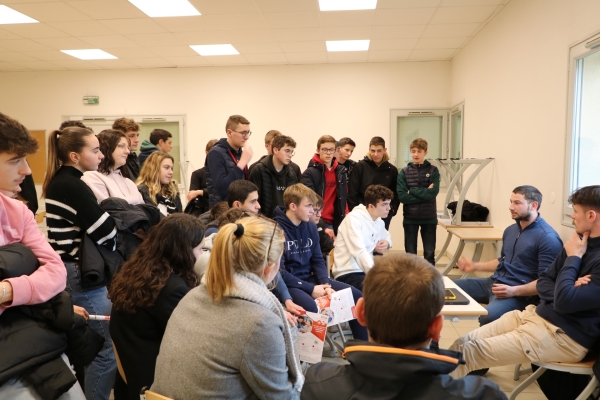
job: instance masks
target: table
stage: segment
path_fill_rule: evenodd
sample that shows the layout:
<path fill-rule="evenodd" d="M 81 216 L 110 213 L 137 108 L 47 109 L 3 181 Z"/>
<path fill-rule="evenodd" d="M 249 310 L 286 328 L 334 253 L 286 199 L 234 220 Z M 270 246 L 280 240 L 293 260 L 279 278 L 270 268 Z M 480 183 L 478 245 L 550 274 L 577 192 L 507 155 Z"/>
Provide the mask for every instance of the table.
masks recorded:
<path fill-rule="evenodd" d="M 473 222 L 463 223 L 463 225 L 452 225 L 452 220 L 450 219 L 438 218 L 438 225 L 447 230 L 450 228 L 471 228 L 475 229 L 488 228 L 493 228 L 493 225 L 491 225 L 487 222 Z M 447 236 L 444 244 L 435 259 L 436 262 L 440 260 L 445 254 L 453 236 L 451 232 L 447 232 Z"/>
<path fill-rule="evenodd" d="M 503 231 L 492 228 L 485 229 L 475 228 L 454 227 L 452 228 L 447 228 L 448 233 L 454 235 L 459 239 L 459 243 L 454 255 L 442 272 L 445 277 L 455 266 L 464 249 L 465 243 L 475 243 L 476 247 L 472 259 L 475 262 L 479 261 L 485 243 L 491 243 L 495 245 L 498 254 L 500 250 L 503 235 Z"/>
<path fill-rule="evenodd" d="M 457 317 L 464 319 L 477 320 L 479 316 L 488 314 L 487 310 L 456 285 L 451 279 L 444 275 L 444 287 L 461 292 L 464 296 L 470 300 L 469 305 L 444 305 L 442 309 L 441 313 L 446 319 L 450 319 Z"/>

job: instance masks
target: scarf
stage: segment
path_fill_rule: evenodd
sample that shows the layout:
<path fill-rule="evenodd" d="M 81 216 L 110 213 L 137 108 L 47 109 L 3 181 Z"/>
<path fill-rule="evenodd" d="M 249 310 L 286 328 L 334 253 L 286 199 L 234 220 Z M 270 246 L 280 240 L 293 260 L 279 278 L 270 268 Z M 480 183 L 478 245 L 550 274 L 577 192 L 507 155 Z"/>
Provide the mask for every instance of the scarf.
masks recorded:
<path fill-rule="evenodd" d="M 290 378 L 295 389 L 299 392 L 302 390 L 304 379 L 296 352 L 295 347 L 295 339 L 293 336 L 291 328 L 286 318 L 284 308 L 274 295 L 268 290 L 264 282 L 255 274 L 243 271 L 236 271 L 233 276 L 233 286 L 227 296 L 242 299 L 259 305 L 272 311 L 280 318 L 284 326 L 284 339 L 286 350 L 286 364 L 290 373 Z"/>

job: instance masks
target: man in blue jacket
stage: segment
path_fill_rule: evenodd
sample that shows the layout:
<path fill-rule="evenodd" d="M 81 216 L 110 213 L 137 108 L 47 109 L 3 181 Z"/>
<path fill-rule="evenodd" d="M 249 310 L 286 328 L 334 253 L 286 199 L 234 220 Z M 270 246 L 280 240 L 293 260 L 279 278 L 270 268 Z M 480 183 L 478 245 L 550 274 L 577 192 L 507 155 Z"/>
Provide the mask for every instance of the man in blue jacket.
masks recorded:
<path fill-rule="evenodd" d="M 511 311 L 498 319 L 456 340 L 450 349 L 462 352 L 466 363 L 451 373 L 452 377 L 462 377 L 470 371 L 488 367 L 534 362 L 579 362 L 600 338 L 600 185 L 582 187 L 575 191 L 568 200 L 573 206 L 572 218 L 575 229 L 574 235 L 565 243 L 564 249 L 537 281 L 537 291 L 541 301 L 538 306 L 528 305 L 524 311 Z"/>
<path fill-rule="evenodd" d="M 555 259 L 562 249 L 562 242 L 556 231 L 540 216 L 539 211 L 542 201 L 542 194 L 534 186 L 519 186 L 512 191 L 509 209 L 516 223 L 504 230 L 501 257 L 485 262 L 474 262 L 462 256 L 458 263 L 459 268 L 464 272 L 479 271 L 488 271 L 494 274 L 488 278 L 473 278 L 456 280 L 457 284 L 478 302 L 487 303 L 488 315 L 480 317 L 480 325 L 482 326 L 499 318 L 507 312 L 514 310 L 524 310 L 527 305 L 538 302 L 536 285 L 539 277 Z"/>
<path fill-rule="evenodd" d="M 331 294 L 336 291 L 351 288 L 355 303 L 362 297 L 362 293 L 357 289 L 329 278 L 324 259 L 321 252 L 319 236 L 316 225 L 309 221 L 314 212 L 315 196 L 314 192 L 303 184 L 296 184 L 287 188 L 284 193 L 284 201 L 285 207 L 276 207 L 274 215 L 274 219 L 285 233 L 286 242 L 284 254 L 281 259 L 281 274 L 292 298 L 293 302 L 309 312 L 318 312 L 317 306 L 314 299 Z M 351 320 L 349 324 L 355 339 L 367 340 L 367 330 L 355 320 Z"/>
<path fill-rule="evenodd" d="M 240 115 L 231 115 L 226 124 L 226 132 L 227 138 L 222 138 L 212 147 L 207 156 L 206 163 L 206 176 L 207 188 L 209 195 L 209 207 L 211 208 L 217 203 L 226 199 L 228 187 L 233 181 L 241 179 L 248 180 L 248 166 L 253 154 L 251 147 L 246 144 L 252 133 L 250 130 L 250 122 L 244 117 Z"/>

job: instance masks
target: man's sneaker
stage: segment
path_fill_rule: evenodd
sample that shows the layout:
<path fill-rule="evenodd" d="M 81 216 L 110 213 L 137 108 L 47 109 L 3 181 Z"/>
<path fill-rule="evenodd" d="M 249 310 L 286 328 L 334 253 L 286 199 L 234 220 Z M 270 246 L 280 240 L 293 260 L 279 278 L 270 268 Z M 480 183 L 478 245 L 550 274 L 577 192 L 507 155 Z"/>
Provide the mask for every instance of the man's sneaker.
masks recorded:
<path fill-rule="evenodd" d="M 475 370 L 468 373 L 468 375 L 483 376 L 487 375 L 486 374 L 489 370 L 489 368 L 482 368 L 484 369 Z"/>

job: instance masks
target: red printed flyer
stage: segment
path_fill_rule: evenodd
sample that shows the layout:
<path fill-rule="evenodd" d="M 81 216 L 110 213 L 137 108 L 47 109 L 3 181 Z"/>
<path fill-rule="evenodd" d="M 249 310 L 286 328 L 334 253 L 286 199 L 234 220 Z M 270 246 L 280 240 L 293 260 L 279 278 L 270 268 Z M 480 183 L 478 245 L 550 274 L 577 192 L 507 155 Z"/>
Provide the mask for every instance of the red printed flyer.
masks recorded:
<path fill-rule="evenodd" d="M 327 327 L 327 315 L 308 312 L 307 313 L 298 317 L 298 322 L 297 326 L 298 332 L 298 337 L 296 343 L 300 360 L 312 364 L 317 363 L 321 361 Z"/>
<path fill-rule="evenodd" d="M 320 314 L 326 315 L 328 318 L 328 326 L 330 326 L 355 319 L 356 317 L 355 305 L 351 290 L 352 289 L 348 288 L 343 290 L 335 292 L 331 295 L 331 300 L 327 295 L 316 299 L 315 300 Z"/>

